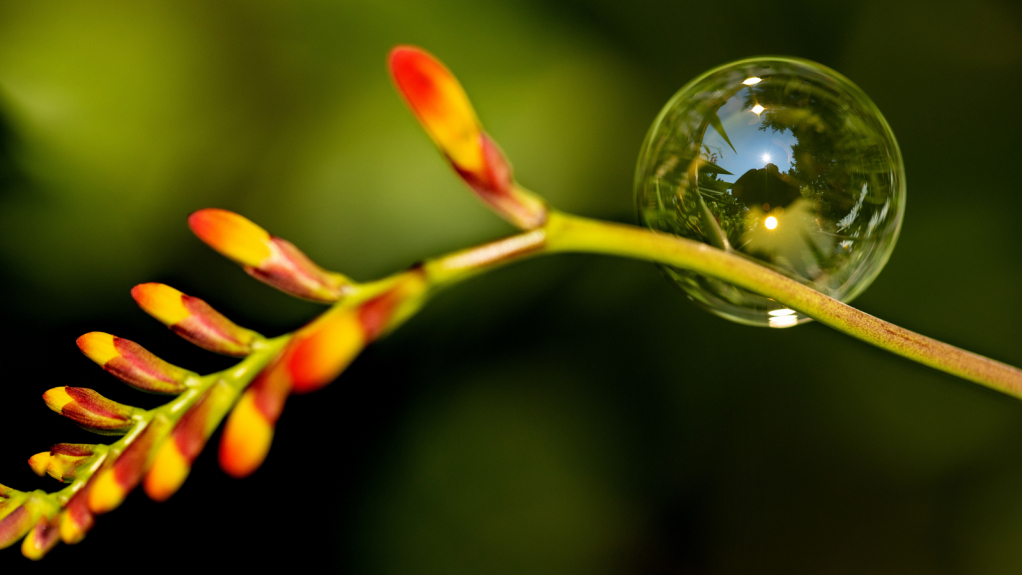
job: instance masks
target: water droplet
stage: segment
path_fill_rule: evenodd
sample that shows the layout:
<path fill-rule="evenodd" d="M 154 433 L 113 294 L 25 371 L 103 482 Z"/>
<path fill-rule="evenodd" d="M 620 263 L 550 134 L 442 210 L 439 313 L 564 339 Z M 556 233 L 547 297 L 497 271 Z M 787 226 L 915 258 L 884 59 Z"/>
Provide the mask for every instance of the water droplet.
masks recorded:
<path fill-rule="evenodd" d="M 900 229 L 906 200 L 904 167 L 893 133 L 871 100 L 856 86 L 835 71 L 809 61 L 786 58 L 753 58 L 718 67 L 686 85 L 669 101 L 652 126 L 641 151 L 635 181 L 636 206 L 641 223 L 646 227 L 700 241 L 743 255 L 846 303 L 853 299 L 874 280 L 891 254 Z M 664 267 L 664 271 L 689 297 L 715 314 L 746 324 L 786 328 L 809 319 L 776 302 L 727 283 L 680 269 Z"/>

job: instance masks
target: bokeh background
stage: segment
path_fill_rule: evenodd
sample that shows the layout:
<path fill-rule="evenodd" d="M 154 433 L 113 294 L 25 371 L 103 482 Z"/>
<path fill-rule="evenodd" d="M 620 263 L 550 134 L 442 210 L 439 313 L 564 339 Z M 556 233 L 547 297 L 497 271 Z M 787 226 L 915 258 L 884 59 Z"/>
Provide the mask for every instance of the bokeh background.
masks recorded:
<path fill-rule="evenodd" d="M 173 362 L 208 372 L 232 363 L 193 349 L 135 308 L 128 292 L 137 282 L 163 281 L 205 299 L 240 323 L 274 334 L 295 328 L 318 311 L 255 282 L 190 236 L 185 216 L 207 205 L 233 209 L 296 243 L 322 264 L 365 280 L 423 258 L 511 233 L 454 178 L 391 87 L 383 62 L 392 44 L 417 43 L 436 53 L 461 77 L 486 126 L 514 163 L 520 180 L 566 211 L 631 223 L 631 180 L 638 148 L 656 112 L 681 85 L 708 68 L 741 57 L 776 53 L 813 59 L 841 71 L 872 96 L 899 138 L 907 165 L 910 198 L 901 240 L 887 268 L 855 305 L 898 324 L 1016 365 L 1022 364 L 1022 163 L 1022 5 L 1008 1 L 731 2 L 570 0 L 174 1 L 6 1 L 0 2 L 0 343 L 4 369 L 0 392 L 1 482 L 21 489 L 56 486 L 31 474 L 24 460 L 55 442 L 95 439 L 47 410 L 38 396 L 47 388 L 67 384 L 94 388 L 116 400 L 152 407 L 158 400 L 126 389 L 77 353 L 73 339 L 93 329 L 131 338 Z M 265 467 L 245 481 L 230 480 L 216 468 L 215 449 L 206 449 L 181 492 L 160 506 L 137 494 L 99 523 L 81 546 L 57 548 L 40 568 L 63 569 L 86 562 L 126 568 L 139 562 L 152 572 L 209 564 L 243 570 L 282 561 L 332 572 L 379 574 L 660 574 L 801 573 L 996 574 L 1022 571 L 1022 404 L 893 356 L 814 323 L 783 331 L 730 324 L 691 305 L 649 265 L 598 257 L 562 256 L 518 264 L 448 290 L 396 334 L 374 345 L 331 387 L 290 401 Z M 3 573 L 31 567 L 13 548 L 0 555 Z"/>

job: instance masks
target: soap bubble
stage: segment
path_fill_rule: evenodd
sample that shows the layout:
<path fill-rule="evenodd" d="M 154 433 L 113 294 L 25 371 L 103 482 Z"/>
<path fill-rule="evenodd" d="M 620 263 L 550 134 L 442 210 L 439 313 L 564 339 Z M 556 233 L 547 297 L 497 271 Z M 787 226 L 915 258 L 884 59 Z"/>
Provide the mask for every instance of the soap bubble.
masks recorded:
<path fill-rule="evenodd" d="M 862 292 L 880 272 L 893 250 L 902 222 L 906 198 L 904 168 L 895 137 L 875 105 L 858 87 L 834 71 L 813 62 L 790 58 L 761 57 L 739 61 L 712 70 L 686 85 L 670 100 L 654 122 L 642 148 L 636 172 L 635 195 L 639 219 L 646 227 L 713 245 L 751 259 L 845 303 Z M 694 301 L 716 314 L 741 323 L 785 328 L 810 319 L 768 298 L 715 279 L 664 265 L 664 273 Z"/>

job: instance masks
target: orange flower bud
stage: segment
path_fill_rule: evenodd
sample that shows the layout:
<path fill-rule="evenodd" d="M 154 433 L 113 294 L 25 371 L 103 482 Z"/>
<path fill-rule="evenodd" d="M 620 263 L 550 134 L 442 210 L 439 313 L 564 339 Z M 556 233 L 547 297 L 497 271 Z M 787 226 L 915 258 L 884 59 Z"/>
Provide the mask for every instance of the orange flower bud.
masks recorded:
<path fill-rule="evenodd" d="M 153 464 L 146 476 L 143 484 L 146 494 L 155 501 L 162 502 L 168 499 L 179 489 L 186 479 L 191 469 L 192 462 L 182 454 L 176 442 L 172 438 L 168 438 L 157 451 Z"/>
<path fill-rule="evenodd" d="M 291 243 L 271 235 L 263 229 L 242 216 L 226 210 L 209 208 L 197 211 L 189 216 L 189 226 L 200 239 L 215 250 L 238 263 L 253 277 L 286 293 L 313 301 L 331 303 L 340 299 L 350 286 L 350 281 L 345 276 L 322 269 Z"/>
<path fill-rule="evenodd" d="M 81 351 L 88 357 L 114 376 L 132 387 L 146 392 L 162 394 L 178 394 L 186 389 L 186 381 L 198 375 L 168 363 L 149 352 L 135 342 L 100 332 L 91 332 L 78 338 L 76 342 Z"/>
<path fill-rule="evenodd" d="M 338 308 L 327 313 L 298 332 L 278 363 L 286 369 L 294 391 L 298 393 L 305 393 L 319 389 L 335 379 L 365 346 L 416 311 L 421 303 L 421 295 L 425 292 L 426 284 L 421 271 L 417 269 L 406 273 L 395 285 L 381 294 L 352 308 Z M 267 369 L 280 369 L 275 365 Z"/>
<path fill-rule="evenodd" d="M 126 447 L 113 463 L 99 471 L 91 482 L 91 487 L 88 498 L 88 510 L 94 514 L 102 514 L 113 510 L 121 504 L 129 492 L 137 486 L 153 455 L 154 447 L 158 439 L 162 437 L 168 423 L 166 419 L 158 417 L 151 422 L 144 431 L 137 436 L 133 442 Z"/>
<path fill-rule="evenodd" d="M 296 392 L 303 393 L 319 389 L 337 377 L 358 354 L 363 348 L 367 341 L 366 335 L 359 320 L 359 308 L 338 308 L 327 313 L 298 332 L 283 356 L 280 365 L 275 365 L 271 369 L 286 371 Z"/>
<path fill-rule="evenodd" d="M 93 480 L 91 481 L 70 499 L 65 507 L 65 511 L 60 515 L 59 528 L 61 540 L 67 544 L 76 544 L 82 540 L 95 523 L 94 517 L 88 508 L 88 497 Z"/>
<path fill-rule="evenodd" d="M 179 420 L 171 434 L 162 444 L 157 451 L 144 483 L 145 492 L 155 501 L 164 501 L 176 492 L 187 478 L 192 464 L 201 451 L 229 403 L 232 394 L 225 385 L 219 385 L 206 392 Z"/>
<path fill-rule="evenodd" d="M 262 463 L 268 453 L 274 432 L 275 418 L 272 422 L 258 407 L 256 401 L 259 392 L 251 388 L 244 393 L 231 413 L 224 428 L 219 451 L 219 461 L 222 469 L 234 478 L 243 478 L 254 472 Z M 283 401 L 279 404 L 282 408 Z"/>
<path fill-rule="evenodd" d="M 480 143 L 481 129 L 474 110 L 462 87 L 450 71 L 438 60 L 430 54 L 418 48 L 409 46 L 398 46 L 391 51 L 389 59 L 390 71 L 400 92 L 426 131 L 440 149 L 461 172 L 482 173 L 485 165 L 482 149 Z"/>
<path fill-rule="evenodd" d="M 89 388 L 56 387 L 44 393 L 43 398 L 50 409 L 70 419 L 82 427 L 98 433 L 114 435 L 125 433 L 134 425 L 134 416 L 142 412 L 140 409 L 118 403 L 105 398 Z"/>
<path fill-rule="evenodd" d="M 147 313 L 168 327 L 183 338 L 204 349 L 231 356 L 246 356 L 252 352 L 252 345 L 261 338 L 256 332 L 238 326 L 200 299 L 183 293 L 171 287 L 158 283 L 146 283 L 135 286 L 131 293 L 138 305 Z"/>
<path fill-rule="evenodd" d="M 498 147 L 482 130 L 467 95 L 452 73 L 436 58 L 420 48 L 409 46 L 397 46 L 390 52 L 389 67 L 397 88 L 423 127 L 465 182 L 493 209 L 516 226 L 525 229 L 536 228 L 546 222 L 546 204 L 539 198 L 514 184 L 510 165 Z"/>
<path fill-rule="evenodd" d="M 25 557 L 34 560 L 38 560 L 44 557 L 60 540 L 59 521 L 57 518 L 53 518 L 41 517 L 25 538 L 22 545 L 22 552 Z"/>

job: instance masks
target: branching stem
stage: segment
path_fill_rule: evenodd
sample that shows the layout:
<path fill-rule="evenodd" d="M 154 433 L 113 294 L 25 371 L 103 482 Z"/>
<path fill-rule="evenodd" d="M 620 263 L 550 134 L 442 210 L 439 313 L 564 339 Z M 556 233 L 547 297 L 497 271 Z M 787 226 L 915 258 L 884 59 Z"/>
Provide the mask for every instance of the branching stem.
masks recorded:
<path fill-rule="evenodd" d="M 506 238 L 425 261 L 422 265 L 428 288 L 423 297 L 485 271 L 531 257 L 560 253 L 593 253 L 644 260 L 677 267 L 722 280 L 774 300 L 835 329 L 912 360 L 1022 399 L 1022 370 L 921 335 L 866 314 L 739 255 L 698 242 L 632 226 L 578 217 L 551 210 L 543 226 Z M 79 469 L 73 482 L 60 491 L 48 494 L 36 491 L 36 496 L 52 502 L 54 510 L 64 507 L 75 493 L 82 489 L 99 470 L 109 467 L 146 429 L 158 424 L 159 442 L 202 395 L 218 385 L 224 399 L 212 422 L 217 426 L 257 374 L 279 354 L 295 334 L 289 333 L 271 339 L 261 338 L 250 355 L 230 369 L 200 377 L 188 390 L 165 405 L 140 413 L 134 426 L 123 438 L 108 446 L 98 446 L 97 457 L 86 469 Z M 331 308 L 354 306 L 390 289 L 409 271 L 403 271 L 376 281 L 352 285 L 345 297 Z"/>

